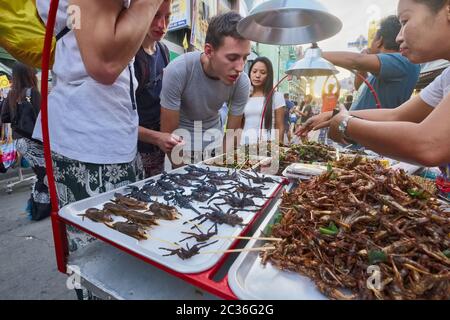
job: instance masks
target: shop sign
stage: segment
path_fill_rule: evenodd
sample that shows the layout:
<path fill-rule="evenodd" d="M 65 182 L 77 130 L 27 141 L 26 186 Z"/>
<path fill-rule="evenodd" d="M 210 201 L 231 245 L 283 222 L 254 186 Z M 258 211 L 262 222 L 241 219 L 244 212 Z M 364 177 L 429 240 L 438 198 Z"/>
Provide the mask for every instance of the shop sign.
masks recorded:
<path fill-rule="evenodd" d="M 173 31 L 179 29 L 185 28 L 191 26 L 190 9 L 190 0 L 172 0 L 172 14 L 168 29 L 169 31 Z"/>
<path fill-rule="evenodd" d="M 203 50 L 205 42 L 206 34 L 208 27 L 208 20 L 217 14 L 217 0 L 193 0 L 193 20 L 191 36 L 190 43 L 198 50 Z"/>

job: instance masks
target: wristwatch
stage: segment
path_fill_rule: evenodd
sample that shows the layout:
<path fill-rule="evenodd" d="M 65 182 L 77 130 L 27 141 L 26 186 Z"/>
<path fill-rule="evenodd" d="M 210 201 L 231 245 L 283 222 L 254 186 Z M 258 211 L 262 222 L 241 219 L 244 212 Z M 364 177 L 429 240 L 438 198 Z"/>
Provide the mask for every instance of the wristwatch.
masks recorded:
<path fill-rule="evenodd" d="M 123 0 L 123 7 L 128 9 L 130 6 L 131 0 Z"/>
<path fill-rule="evenodd" d="M 348 125 L 349 120 L 356 117 L 350 115 L 348 115 L 339 123 L 338 128 L 339 133 L 341 134 L 345 141 L 346 141 L 353 144 L 355 143 L 348 137 L 346 133 Z"/>

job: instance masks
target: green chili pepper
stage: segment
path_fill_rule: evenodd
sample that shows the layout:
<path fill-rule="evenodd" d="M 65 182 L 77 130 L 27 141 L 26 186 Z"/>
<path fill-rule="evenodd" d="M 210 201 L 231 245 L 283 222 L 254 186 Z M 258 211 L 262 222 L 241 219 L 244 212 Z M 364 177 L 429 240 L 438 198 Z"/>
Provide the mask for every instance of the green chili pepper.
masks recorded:
<path fill-rule="evenodd" d="M 335 224 L 333 223 L 335 222 L 330 222 L 328 228 L 322 228 L 324 227 L 319 228 L 319 230 L 321 234 L 334 236 L 338 234 L 339 230 Z"/>
<path fill-rule="evenodd" d="M 327 171 L 328 173 L 333 172 L 333 167 L 331 163 L 328 163 L 327 166 Z"/>
<path fill-rule="evenodd" d="M 368 253 L 369 263 L 372 265 L 377 264 L 381 262 L 386 262 L 387 260 L 387 256 L 385 252 L 376 250 L 372 250 Z"/>
<path fill-rule="evenodd" d="M 409 195 L 415 198 L 422 199 L 426 199 L 426 196 L 424 190 L 419 190 L 415 188 L 413 189 L 408 189 L 407 191 Z"/>
<path fill-rule="evenodd" d="M 443 251 L 443 253 L 446 257 L 450 259 L 450 249 L 446 249 L 448 250 Z"/>

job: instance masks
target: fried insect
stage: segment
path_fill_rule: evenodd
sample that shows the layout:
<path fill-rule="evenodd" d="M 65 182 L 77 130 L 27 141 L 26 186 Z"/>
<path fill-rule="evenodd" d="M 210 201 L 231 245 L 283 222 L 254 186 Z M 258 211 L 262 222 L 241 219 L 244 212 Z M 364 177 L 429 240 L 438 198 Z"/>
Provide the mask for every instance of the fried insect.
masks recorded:
<path fill-rule="evenodd" d="M 180 242 L 182 242 L 192 238 L 195 238 L 197 242 L 205 242 L 209 240 L 212 237 L 218 234 L 218 232 L 217 223 L 215 223 L 208 229 L 207 233 L 202 232 L 195 224 L 194 227 L 201 233 L 199 234 L 198 234 L 190 232 L 182 232 L 180 233 L 185 234 L 189 235 L 189 236 L 179 241 Z"/>
<path fill-rule="evenodd" d="M 129 222 L 117 222 L 113 224 L 107 223 L 104 224 L 111 228 L 119 232 L 134 238 L 138 240 L 146 240 L 147 238 L 146 232 L 144 228 L 143 229 L 141 225 Z"/>
<path fill-rule="evenodd" d="M 154 215 L 157 219 L 170 220 L 176 220 L 181 213 L 174 207 L 159 203 L 160 202 L 153 202 L 150 206 L 150 210 Z"/>
<path fill-rule="evenodd" d="M 450 208 L 444 208 L 433 195 L 419 185 L 404 172 L 387 169 L 378 161 L 368 160 L 361 161 L 356 158 L 344 159 L 335 163 L 336 168 L 301 185 L 290 193 L 284 194 L 281 206 L 281 221 L 273 226 L 270 236 L 284 239 L 274 244 L 277 249 L 264 253 L 263 262 L 270 263 L 283 270 L 290 270 L 309 277 L 314 281 L 321 292 L 333 299 L 428 299 L 438 300 L 448 299 L 450 291 Z M 376 266 L 383 278 L 379 288 L 370 288 L 367 284 L 369 266 Z M 349 290 L 351 294 L 344 294 L 344 290 Z"/>
<path fill-rule="evenodd" d="M 147 210 L 149 205 L 145 202 L 140 201 L 129 197 L 127 197 L 119 193 L 114 193 L 115 198 L 116 199 L 112 200 L 113 202 L 127 207 L 131 209 L 140 210 Z"/>
<path fill-rule="evenodd" d="M 244 226 L 247 224 L 243 224 L 243 218 L 236 214 L 237 210 L 233 209 L 229 209 L 225 214 L 216 204 L 216 208 L 210 207 L 200 207 L 203 209 L 207 209 L 212 210 L 201 215 L 182 224 L 185 224 L 199 220 L 202 220 L 197 224 L 202 224 L 208 220 L 209 220 L 220 225 L 225 224 L 229 225 L 234 227 L 238 225 L 240 226 Z M 195 226 L 191 228 L 192 230 Z"/>
<path fill-rule="evenodd" d="M 175 249 L 171 249 L 160 247 L 159 249 L 171 252 L 168 254 L 163 255 L 163 256 L 167 256 L 176 255 L 183 260 L 189 259 L 196 255 L 200 253 L 200 249 L 206 247 L 215 243 L 219 241 L 217 240 L 210 243 L 206 244 L 205 243 L 205 242 L 198 243 L 191 247 L 189 247 L 189 244 L 186 244 L 186 249 L 182 247 Z"/>
<path fill-rule="evenodd" d="M 84 214 L 78 215 L 82 217 L 82 221 L 86 217 L 94 222 L 100 223 L 107 222 L 112 222 L 113 220 L 108 212 L 94 208 L 91 208 L 86 210 Z"/>

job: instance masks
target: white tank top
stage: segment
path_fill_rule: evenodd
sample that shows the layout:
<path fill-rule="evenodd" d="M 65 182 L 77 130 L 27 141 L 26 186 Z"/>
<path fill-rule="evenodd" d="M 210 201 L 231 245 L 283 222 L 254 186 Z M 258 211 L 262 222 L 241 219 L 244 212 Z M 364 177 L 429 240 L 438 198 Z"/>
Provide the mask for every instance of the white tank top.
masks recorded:
<path fill-rule="evenodd" d="M 52 151 L 74 160 L 90 163 L 101 164 L 124 163 L 130 162 L 135 158 L 137 151 L 138 127 L 138 112 L 133 108 L 130 90 L 130 70 L 126 67 L 113 85 L 100 84 L 88 75 L 82 60 L 74 32 L 72 30 L 57 42 L 53 70 L 54 86 L 50 93 L 48 105 L 50 138 Z M 60 0 L 55 31 L 55 35 L 66 27 L 68 0 Z M 47 21 L 50 0 L 37 0 L 36 4 L 40 15 L 43 21 Z M 35 128 L 33 137 L 42 141 L 42 134 L 39 115 L 38 124 Z M 130 60 L 134 91 L 138 85 L 134 77 L 133 64 Z"/>

